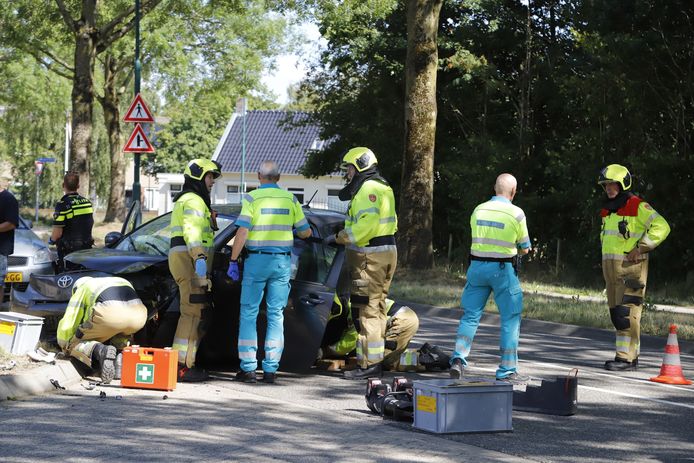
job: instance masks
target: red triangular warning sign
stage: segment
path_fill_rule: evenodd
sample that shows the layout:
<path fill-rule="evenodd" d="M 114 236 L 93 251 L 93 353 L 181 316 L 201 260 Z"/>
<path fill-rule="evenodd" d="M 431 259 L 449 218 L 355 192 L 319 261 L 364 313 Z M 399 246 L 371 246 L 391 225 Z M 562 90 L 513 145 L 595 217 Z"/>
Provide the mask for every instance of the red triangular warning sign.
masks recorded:
<path fill-rule="evenodd" d="M 123 150 L 124 152 L 141 153 L 152 153 L 155 151 L 152 145 L 146 136 L 140 124 L 136 124 L 134 129 L 125 146 Z"/>
<path fill-rule="evenodd" d="M 149 109 L 140 94 L 138 93 L 135 97 L 130 107 L 126 113 L 124 117 L 124 122 L 147 123 L 153 123 L 154 119 Z"/>

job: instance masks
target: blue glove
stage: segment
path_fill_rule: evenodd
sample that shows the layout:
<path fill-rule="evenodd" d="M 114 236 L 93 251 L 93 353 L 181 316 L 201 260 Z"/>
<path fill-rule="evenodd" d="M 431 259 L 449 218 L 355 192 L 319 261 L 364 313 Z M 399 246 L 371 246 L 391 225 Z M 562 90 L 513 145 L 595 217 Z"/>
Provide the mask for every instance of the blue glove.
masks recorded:
<path fill-rule="evenodd" d="M 236 261 L 230 261 L 230 263 L 227 271 L 227 275 L 233 281 L 239 281 L 240 277 L 239 267 L 238 266 L 238 262 Z"/>
<path fill-rule="evenodd" d="M 51 245 L 55 245 L 56 243 L 56 241 L 55 241 L 51 238 L 48 239 L 48 244 Z"/>
<path fill-rule="evenodd" d="M 198 277 L 202 278 L 206 278 L 206 273 L 207 269 L 206 260 L 202 258 L 198 258 L 195 262 L 195 272 Z"/>

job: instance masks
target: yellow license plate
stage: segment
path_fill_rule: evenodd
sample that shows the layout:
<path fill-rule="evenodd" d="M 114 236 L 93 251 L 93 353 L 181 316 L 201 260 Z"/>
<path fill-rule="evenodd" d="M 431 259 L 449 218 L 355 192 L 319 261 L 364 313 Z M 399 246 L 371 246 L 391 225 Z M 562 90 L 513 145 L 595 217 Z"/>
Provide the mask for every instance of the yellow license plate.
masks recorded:
<path fill-rule="evenodd" d="M 5 277 L 5 282 L 10 283 L 18 283 L 23 281 L 22 272 L 8 272 Z"/>

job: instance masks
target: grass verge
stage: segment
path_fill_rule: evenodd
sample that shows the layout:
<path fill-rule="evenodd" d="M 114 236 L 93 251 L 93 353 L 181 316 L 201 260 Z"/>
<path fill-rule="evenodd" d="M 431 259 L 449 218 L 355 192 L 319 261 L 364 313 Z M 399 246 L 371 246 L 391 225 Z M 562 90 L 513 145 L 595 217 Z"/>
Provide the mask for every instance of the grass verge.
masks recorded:
<path fill-rule="evenodd" d="M 581 326 L 608 329 L 613 329 L 606 304 L 576 299 L 559 299 L 536 294 L 547 291 L 563 294 L 601 296 L 601 292 L 544 283 L 540 284 L 523 281 L 522 285 L 525 292 L 523 317 L 527 318 Z M 441 307 L 460 307 L 460 298 L 465 282 L 464 276 L 458 272 L 440 267 L 430 271 L 418 271 L 399 269 L 396 273 L 390 292 L 391 298 L 409 301 Z M 647 303 L 642 314 L 641 329 L 643 334 L 666 337 L 671 323 L 677 324 L 679 339 L 694 341 L 694 315 L 655 311 Z M 498 313 L 496 306 L 490 299 L 485 310 Z"/>

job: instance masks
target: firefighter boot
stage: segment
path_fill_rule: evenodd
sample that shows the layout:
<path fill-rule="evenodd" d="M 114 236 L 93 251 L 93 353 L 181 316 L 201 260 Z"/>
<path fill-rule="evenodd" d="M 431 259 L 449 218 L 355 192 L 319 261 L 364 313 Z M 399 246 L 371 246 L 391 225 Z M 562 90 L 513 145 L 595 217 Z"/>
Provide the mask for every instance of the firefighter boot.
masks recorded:
<path fill-rule="evenodd" d="M 638 368 L 638 358 L 637 358 L 630 362 L 626 360 L 622 359 L 616 357 L 615 360 L 605 362 L 604 369 L 611 371 L 636 371 Z"/>
<path fill-rule="evenodd" d="M 205 381 L 209 379 L 209 374 L 205 369 L 195 366 L 188 368 L 184 366 L 179 365 L 178 374 L 178 382 L 201 382 Z"/>
<path fill-rule="evenodd" d="M 99 374 L 103 383 L 106 384 L 110 383 L 114 379 L 115 373 L 115 362 L 117 354 L 117 350 L 114 346 L 106 345 L 99 343 L 94 348 L 91 358 L 92 358 L 92 366 Z"/>
<path fill-rule="evenodd" d="M 382 377 L 383 367 L 381 363 L 377 363 L 365 369 L 359 368 L 353 370 L 345 371 L 342 378 L 352 380 L 365 379 L 371 377 Z"/>

